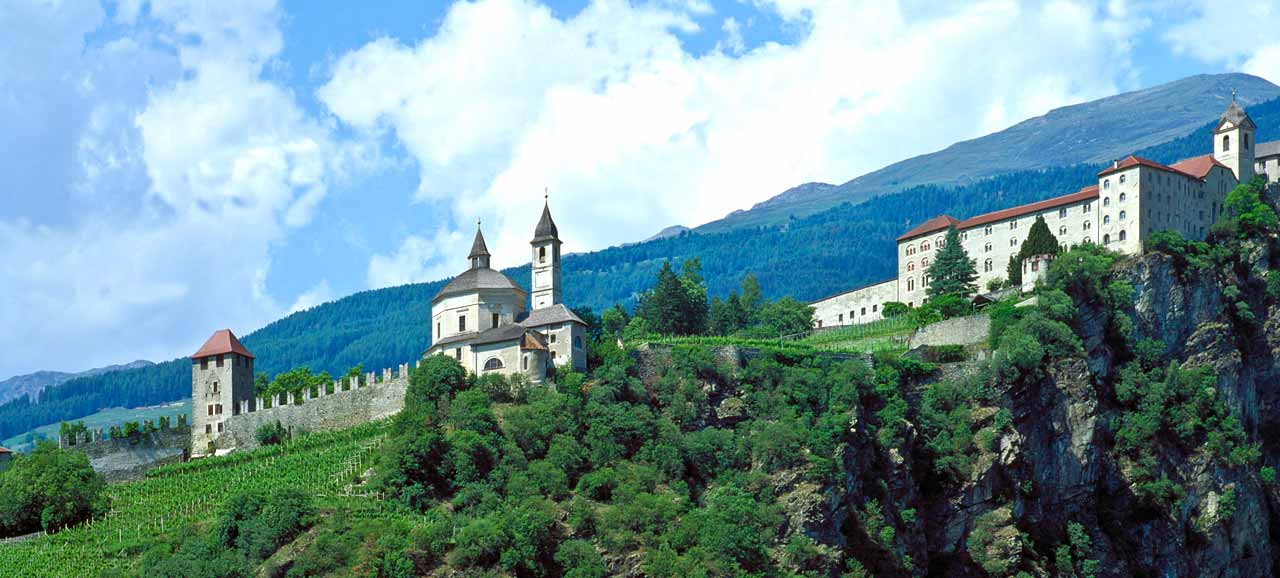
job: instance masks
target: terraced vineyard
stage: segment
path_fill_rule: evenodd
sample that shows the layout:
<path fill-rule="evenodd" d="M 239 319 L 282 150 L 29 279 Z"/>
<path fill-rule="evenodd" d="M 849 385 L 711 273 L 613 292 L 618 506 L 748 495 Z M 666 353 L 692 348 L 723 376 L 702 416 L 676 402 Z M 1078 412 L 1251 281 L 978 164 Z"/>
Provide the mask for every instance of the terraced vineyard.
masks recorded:
<path fill-rule="evenodd" d="M 294 487 L 304 489 L 316 497 L 319 505 L 337 505 L 374 513 L 380 511 L 382 501 L 353 494 L 350 482 L 369 467 L 386 433 L 387 421 L 365 424 L 345 431 L 315 434 L 277 446 L 157 468 L 144 480 L 108 486 L 112 510 L 104 517 L 59 533 L 0 547 L 0 572 L 6 577 L 34 577 L 98 576 L 105 572 L 131 567 L 152 537 L 212 516 L 230 495 L 244 491 Z"/>

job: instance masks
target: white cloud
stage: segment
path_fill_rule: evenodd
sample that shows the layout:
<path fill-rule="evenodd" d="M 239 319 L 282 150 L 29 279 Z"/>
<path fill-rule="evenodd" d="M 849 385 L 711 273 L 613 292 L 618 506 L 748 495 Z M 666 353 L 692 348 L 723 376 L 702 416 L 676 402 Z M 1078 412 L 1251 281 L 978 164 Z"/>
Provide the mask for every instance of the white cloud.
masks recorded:
<path fill-rule="evenodd" d="M 321 304 L 334 300 L 336 296 L 330 286 L 327 280 L 321 280 L 318 284 L 300 295 L 289 309 L 289 313 L 294 313 L 306 310 Z"/>
<path fill-rule="evenodd" d="M 410 47 L 384 37 L 339 58 L 319 97 L 339 119 L 369 134 L 393 133 L 420 165 L 419 199 L 444 204 L 450 222 L 465 223 L 483 215 L 497 265 L 512 265 L 527 259 L 525 244 L 536 221 L 542 186 L 551 187 L 553 205 L 569 250 L 587 250 L 644 237 L 671 223 L 699 224 L 767 198 L 798 183 L 813 180 L 840 182 L 888 163 L 1001 128 L 1050 108 L 1111 94 L 1128 81 L 1128 38 L 1144 29 L 1140 18 L 1116 25 L 1124 3 L 987 1 L 973 4 L 778 1 L 766 5 L 808 32 L 795 46 L 766 43 L 734 56 L 716 50 L 696 57 L 683 50 L 677 31 L 692 29 L 692 14 L 672 3 L 659 8 L 600 0 L 568 20 L 556 19 L 544 6 L 524 0 L 482 0 L 453 5 L 436 35 Z"/>
<path fill-rule="evenodd" d="M 389 255 L 376 254 L 371 258 L 367 272 L 367 283 L 372 288 L 396 286 L 411 283 L 437 280 L 457 273 L 458 267 L 450 265 L 461 264 L 462 260 L 455 258 L 459 254 L 464 255 L 469 246 L 464 244 L 464 239 L 461 233 L 451 231 L 440 227 L 432 240 L 414 234 L 405 238 L 393 254 Z"/>
<path fill-rule="evenodd" d="M 150 41 L 160 48 L 144 47 L 130 37 L 81 49 L 105 64 L 90 66 L 77 85 L 91 104 L 82 130 L 69 130 L 83 175 L 74 186 L 90 204 L 70 206 L 76 216 L 68 223 L 45 224 L 24 218 L 0 219 L 0 285 L 7 297 L 0 300 L 0 325 L 24 329 L 0 335 L 0 375 L 35 368 L 74 369 L 144 356 L 161 361 L 187 352 L 214 330 L 227 326 L 243 334 L 287 312 L 266 288 L 272 249 L 292 228 L 307 225 L 333 183 L 369 161 L 363 140 L 347 145 L 334 142 L 329 128 L 308 117 L 289 91 L 263 78 L 263 72 L 282 47 L 278 10 L 272 1 L 196 2 L 152 0 L 143 30 L 158 30 Z M 179 75 L 154 79 L 147 68 L 129 69 L 120 62 L 144 62 L 175 48 Z M 334 297 L 326 281 L 297 298 L 293 308 L 310 306 Z M 118 20 L 130 23 L 140 18 L 137 5 L 125 6 Z M 102 191 L 113 191 L 127 209 L 116 209 Z M 76 28 L 82 37 L 95 27 Z"/>

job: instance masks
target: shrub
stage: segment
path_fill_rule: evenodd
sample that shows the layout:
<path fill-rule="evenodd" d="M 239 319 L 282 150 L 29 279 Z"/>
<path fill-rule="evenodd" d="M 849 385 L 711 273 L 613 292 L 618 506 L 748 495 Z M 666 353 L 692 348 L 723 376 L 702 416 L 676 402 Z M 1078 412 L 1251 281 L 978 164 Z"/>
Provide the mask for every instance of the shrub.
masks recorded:
<path fill-rule="evenodd" d="M 885 302 L 882 308 L 882 317 L 889 318 L 897 317 L 901 315 L 908 314 L 912 309 L 903 302 Z"/>
<path fill-rule="evenodd" d="M 264 424 L 259 427 L 254 435 L 259 444 L 265 446 L 282 444 L 288 437 L 288 431 L 278 420 L 273 423 Z"/>
<path fill-rule="evenodd" d="M 38 441 L 34 450 L 27 455 L 18 457 L 9 469 L 0 474 L 0 537 L 24 534 L 41 530 L 53 532 L 78 523 L 105 512 L 108 505 L 104 492 L 105 482 L 101 474 L 94 471 L 86 455 L 82 452 L 62 450 L 50 441 Z"/>

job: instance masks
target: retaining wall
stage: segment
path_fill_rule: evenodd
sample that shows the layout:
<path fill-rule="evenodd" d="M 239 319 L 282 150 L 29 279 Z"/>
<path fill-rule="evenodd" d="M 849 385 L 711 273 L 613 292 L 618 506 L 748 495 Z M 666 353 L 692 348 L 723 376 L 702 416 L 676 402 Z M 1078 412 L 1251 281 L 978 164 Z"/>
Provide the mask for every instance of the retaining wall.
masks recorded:
<path fill-rule="evenodd" d="M 926 326 L 915 331 L 909 340 L 908 349 L 914 349 L 921 346 L 958 345 L 975 345 L 984 343 L 989 339 L 991 322 L 989 316 L 985 313 L 959 318 L 949 319 Z"/>

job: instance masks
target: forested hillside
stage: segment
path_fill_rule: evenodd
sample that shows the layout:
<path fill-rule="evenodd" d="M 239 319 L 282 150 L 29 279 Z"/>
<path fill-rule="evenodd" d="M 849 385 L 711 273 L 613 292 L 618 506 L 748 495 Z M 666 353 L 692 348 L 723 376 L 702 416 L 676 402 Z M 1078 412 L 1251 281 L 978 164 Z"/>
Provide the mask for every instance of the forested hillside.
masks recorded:
<path fill-rule="evenodd" d="M 630 306 L 639 292 L 648 287 L 663 261 L 699 257 L 711 296 L 724 296 L 737 287 L 745 272 L 754 272 L 766 297 L 790 296 L 808 301 L 891 276 L 895 266 L 894 240 L 902 231 L 942 212 L 960 218 L 1070 192 L 1094 182 L 1101 165 L 1075 166 L 1009 173 L 960 187 L 922 186 L 856 204 L 845 204 L 777 226 L 736 229 L 716 234 L 689 233 L 583 254 L 568 255 L 564 261 L 566 302 L 600 311 L 616 302 Z M 258 369 L 272 375 L 300 365 L 337 374 L 359 363 L 370 370 L 402 363 L 420 354 L 429 342 L 429 301 L 444 283 L 440 281 L 358 293 L 287 317 L 242 338 L 258 358 Z M 44 424 L 83 416 L 106 407 L 153 405 L 189 396 L 190 370 L 185 359 L 149 367 L 74 380 L 45 390 L 38 405 L 24 398 L 0 406 L 0 440 Z M 1207 123 L 1189 135 L 1136 153 L 1168 163 L 1210 151 L 1212 123 Z M 1258 128 L 1258 142 L 1280 139 L 1280 98 L 1248 109 Z M 522 285 L 528 285 L 528 266 L 504 270 Z M 218 328 L 197 328 L 202 334 Z"/>

